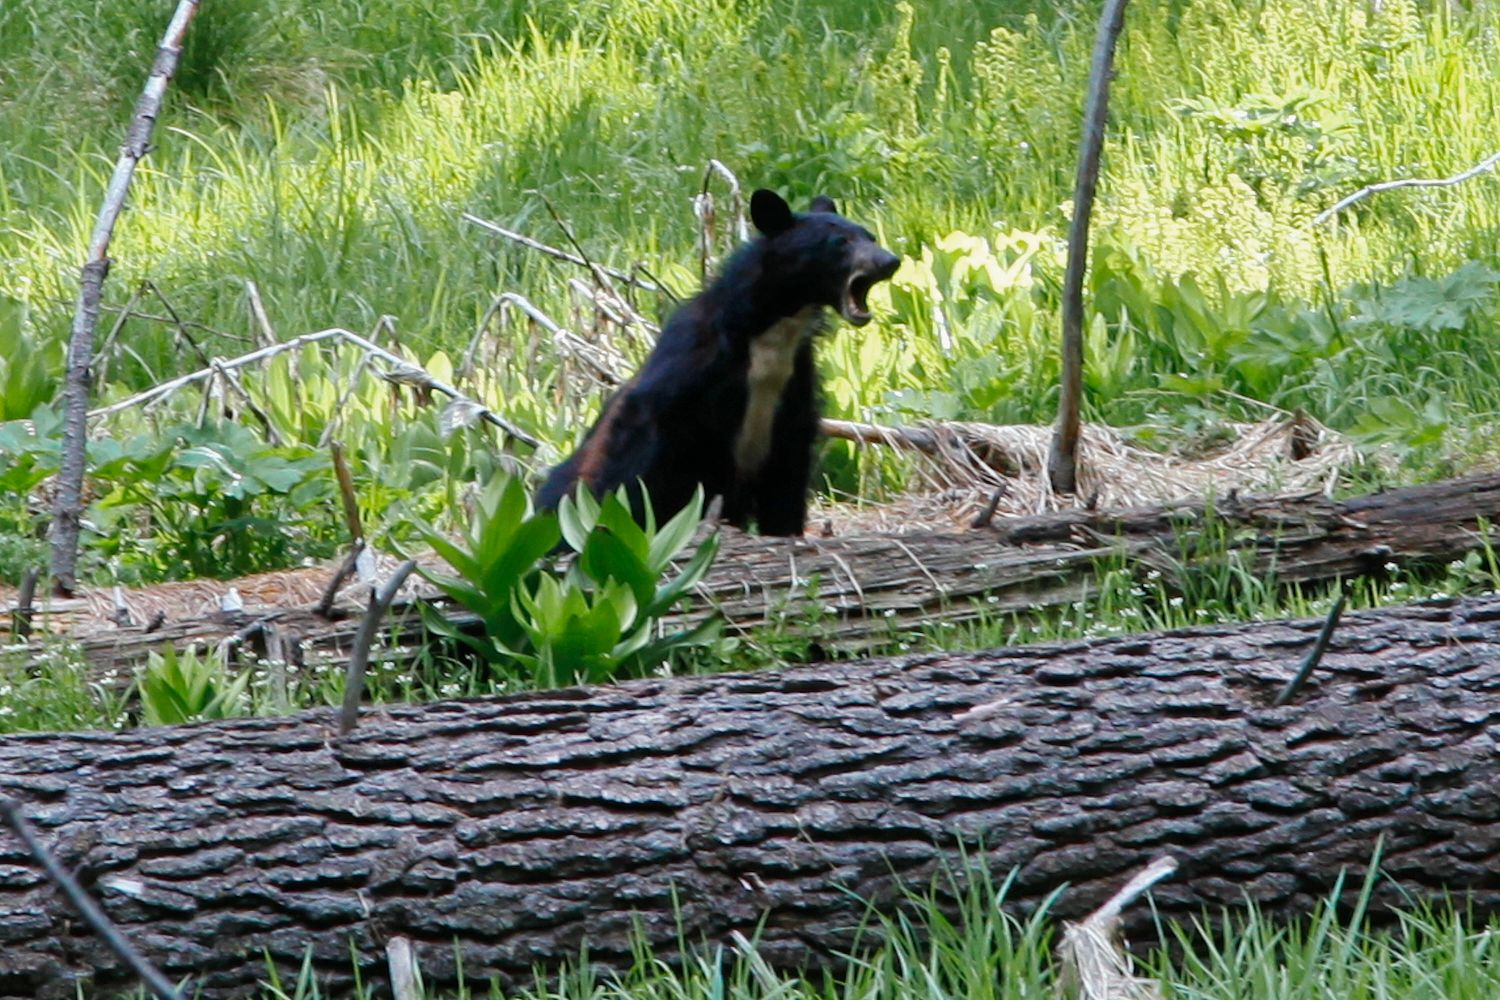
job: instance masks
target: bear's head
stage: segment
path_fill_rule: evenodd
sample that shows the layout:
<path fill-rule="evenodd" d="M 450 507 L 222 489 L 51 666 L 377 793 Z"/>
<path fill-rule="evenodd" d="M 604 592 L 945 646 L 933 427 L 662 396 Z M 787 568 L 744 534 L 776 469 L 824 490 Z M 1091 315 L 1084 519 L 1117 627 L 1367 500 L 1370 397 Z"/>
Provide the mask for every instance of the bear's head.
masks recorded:
<path fill-rule="evenodd" d="M 810 305 L 823 305 L 836 309 L 851 325 L 862 326 L 872 318 L 867 303 L 868 292 L 877 282 L 891 278 L 900 264 L 899 257 L 880 246 L 869 231 L 838 214 L 832 200 L 822 195 L 813 199 L 807 213 L 795 213 L 778 194 L 761 188 L 753 193 L 750 206 L 752 222 L 764 237 L 761 277 L 789 314 Z"/>

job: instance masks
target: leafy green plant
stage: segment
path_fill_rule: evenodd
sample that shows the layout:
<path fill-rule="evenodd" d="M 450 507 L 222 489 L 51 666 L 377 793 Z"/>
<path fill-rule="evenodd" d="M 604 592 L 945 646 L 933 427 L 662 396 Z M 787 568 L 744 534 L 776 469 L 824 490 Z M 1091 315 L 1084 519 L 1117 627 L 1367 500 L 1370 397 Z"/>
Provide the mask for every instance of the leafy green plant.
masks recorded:
<path fill-rule="evenodd" d="M 33 411 L 32 420 L 16 420 L 0 423 L 0 580 L 14 582 L 29 568 L 40 565 L 45 557 L 45 544 L 41 538 L 45 515 L 37 509 L 31 492 L 57 470 L 61 421 L 49 408 L 42 406 Z"/>
<path fill-rule="evenodd" d="M 35 408 L 51 400 L 57 385 L 55 366 L 58 360 L 57 342 L 40 341 L 29 329 L 27 305 L 21 301 L 0 293 L 0 422 L 29 417 Z"/>
<path fill-rule="evenodd" d="M 341 528 L 324 514 L 335 490 L 326 455 L 307 448 L 270 446 L 245 427 L 227 421 L 178 426 L 160 434 L 141 434 L 127 441 L 100 440 L 91 449 L 92 474 L 103 495 L 89 508 L 93 527 L 86 544 L 117 560 L 126 575 L 229 577 L 292 565 L 308 557 L 323 558 L 332 554 Z"/>
<path fill-rule="evenodd" d="M 1224 104 L 1205 96 L 1181 98 L 1171 102 L 1171 107 L 1186 118 L 1201 121 L 1226 147 L 1228 167 L 1258 190 L 1270 186 L 1303 196 L 1330 187 L 1359 186 L 1363 172 L 1352 148 L 1360 122 L 1333 93 L 1297 84 L 1284 93 L 1248 93 L 1232 104 Z"/>
<path fill-rule="evenodd" d="M 84 657 L 77 643 L 46 634 L 34 636 L 30 642 L 0 646 L 0 734 L 18 732 L 49 732 L 120 728 L 129 721 L 124 687 L 113 669 L 102 673 Z"/>
<path fill-rule="evenodd" d="M 641 674 L 667 660 L 675 653 L 711 644 L 718 638 L 719 623 L 714 619 L 662 635 L 658 622 L 702 579 L 717 551 L 717 534 L 706 537 L 681 569 L 669 576 L 675 560 L 690 542 L 701 517 L 701 495 L 658 530 L 648 505 L 644 527 L 633 521 L 624 492 L 597 501 L 585 491 L 564 500 L 559 512 L 535 512 L 520 480 L 497 475 L 476 498 L 474 516 L 459 542 L 452 541 L 430 526 L 420 526 L 419 535 L 451 566 L 452 574 L 422 569 L 423 574 L 459 605 L 478 616 L 485 632 L 472 636 L 432 609 L 423 609 L 432 631 L 462 644 L 501 670 L 523 669 L 535 686 L 553 686 Z M 544 559 L 564 542 L 577 556 L 561 573 Z"/>
<path fill-rule="evenodd" d="M 243 714 L 245 697 L 251 677 L 249 670 L 232 677 L 222 658 L 194 647 L 182 652 L 168 645 L 160 652 L 151 652 L 137 682 L 143 722 L 152 726 L 181 724 L 188 722 L 228 718 Z"/>

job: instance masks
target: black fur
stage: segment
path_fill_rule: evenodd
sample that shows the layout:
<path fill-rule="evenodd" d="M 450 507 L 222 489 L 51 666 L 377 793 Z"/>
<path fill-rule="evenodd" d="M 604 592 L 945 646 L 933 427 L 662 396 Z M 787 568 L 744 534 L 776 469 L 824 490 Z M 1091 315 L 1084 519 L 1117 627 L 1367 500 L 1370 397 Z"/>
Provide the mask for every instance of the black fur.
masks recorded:
<path fill-rule="evenodd" d="M 837 214 L 831 199 L 815 198 L 808 213 L 796 213 L 775 193 L 758 189 L 751 199 L 751 218 L 762 235 L 737 250 L 714 282 L 674 312 L 640 371 L 611 398 L 575 453 L 552 470 L 537 494 L 538 506 L 551 510 L 583 480 L 597 495 L 624 485 L 630 488 L 637 518 L 641 516 L 638 481 L 646 487 L 659 523 L 683 507 L 701 483 L 706 497 L 722 496 L 724 519 L 743 528 L 753 519 L 763 534 L 794 535 L 803 533 L 813 445 L 818 425 L 817 382 L 811 338 L 825 307 L 837 309 L 851 322 L 862 326 L 869 318 L 865 296 L 871 285 L 894 274 L 900 259 L 879 246 L 868 231 Z M 753 385 L 761 385 L 761 407 L 751 408 Z"/>

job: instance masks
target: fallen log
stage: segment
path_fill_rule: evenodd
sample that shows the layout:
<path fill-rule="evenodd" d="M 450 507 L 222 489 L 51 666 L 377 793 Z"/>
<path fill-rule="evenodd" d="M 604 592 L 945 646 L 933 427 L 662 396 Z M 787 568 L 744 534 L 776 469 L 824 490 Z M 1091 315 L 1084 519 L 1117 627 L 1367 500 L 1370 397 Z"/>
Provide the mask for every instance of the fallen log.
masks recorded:
<path fill-rule="evenodd" d="M 1319 621 L 1221 627 L 971 654 L 936 654 L 745 674 L 669 679 L 373 711 L 349 738 L 337 738 L 333 712 L 118 733 L 17 736 L 0 741 L 0 782 L 146 956 L 205 997 L 246 995 L 271 961 L 291 971 L 308 955 L 334 992 L 347 988 L 357 963 L 366 983 L 381 976 L 383 944 L 394 935 L 411 941 L 428 984 L 452 983 L 458 955 L 469 980 L 527 981 L 533 966 L 575 959 L 583 942 L 602 965 L 628 962 L 633 931 L 669 955 L 677 942 L 757 933 L 766 958 L 781 965 L 825 962 L 849 945 L 862 899 L 890 907 L 901 882 L 921 887 L 940 865 L 978 858 L 996 872 L 1018 871 L 1008 903 L 1024 911 L 1067 882 L 1057 913 L 1084 913 L 1116 889 L 1122 877 L 1163 851 L 1180 861 L 1180 875 L 1154 892 L 1157 911 L 1177 917 L 1249 899 L 1271 912 L 1305 912 L 1348 867 L 1354 887 L 1379 843 L 1383 866 L 1409 901 L 1454 892 L 1481 917 L 1500 912 L 1500 597 L 1347 615 L 1310 682 L 1287 707 L 1270 704 L 1318 633 Z M 0 996 L 48 998 L 127 985 L 116 959 L 75 922 L 23 848 L 0 836 Z M 1375 895 L 1377 909 L 1398 898 L 1392 889 Z"/>
<path fill-rule="evenodd" d="M 697 621 L 707 614 L 723 614 L 731 633 L 769 627 L 829 653 L 856 653 L 899 640 L 920 628 L 990 616 L 1027 615 L 1083 599 L 1095 587 L 1101 559 L 1163 574 L 1170 583 L 1217 561 L 1237 558 L 1248 573 L 1288 584 L 1383 573 L 1388 564 L 1442 563 L 1484 546 L 1488 523 L 1500 522 L 1500 473 L 1397 489 L 1336 502 L 1319 494 L 1290 497 L 1225 497 L 1214 505 L 1184 504 L 1109 511 L 1072 510 L 1054 514 L 998 520 L 989 528 L 966 531 L 791 539 L 763 538 L 726 530 L 720 556 L 680 622 Z M 261 623 L 293 650 L 343 659 L 352 644 L 358 618 L 326 619 L 310 609 L 333 568 L 266 575 L 254 588 L 241 585 L 246 611 L 202 617 L 188 610 L 215 604 L 209 581 L 161 585 L 159 593 L 181 589 L 187 596 L 174 607 L 160 600 L 134 619 L 163 618 L 147 627 L 85 626 L 79 637 L 86 657 L 102 672 L 129 677 L 130 668 L 163 645 L 218 644 Z M 391 633 L 404 628 L 409 639 L 417 616 L 399 601 Z M 96 623 L 115 611 L 112 599 L 94 613 Z M 359 604 L 345 603 L 341 614 L 357 613 Z"/>

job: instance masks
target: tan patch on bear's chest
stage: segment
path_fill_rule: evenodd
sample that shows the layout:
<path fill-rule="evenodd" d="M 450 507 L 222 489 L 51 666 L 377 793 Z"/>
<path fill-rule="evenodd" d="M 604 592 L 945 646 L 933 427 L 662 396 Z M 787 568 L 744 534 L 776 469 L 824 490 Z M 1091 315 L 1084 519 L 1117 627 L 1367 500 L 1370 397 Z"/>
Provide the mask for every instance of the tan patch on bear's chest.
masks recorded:
<path fill-rule="evenodd" d="M 769 453 L 773 423 L 783 391 L 793 372 L 797 352 L 818 318 L 818 308 L 812 307 L 779 321 L 751 342 L 747 384 L 747 400 L 745 412 L 735 446 L 735 462 L 740 477 L 747 477 L 758 471 Z"/>

